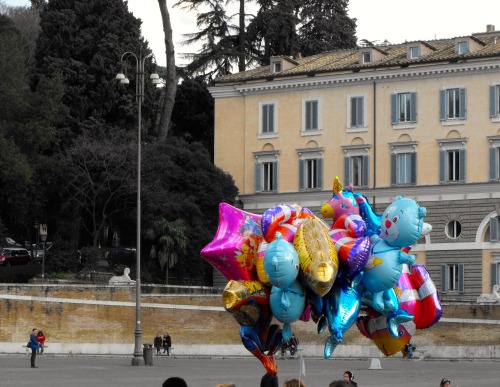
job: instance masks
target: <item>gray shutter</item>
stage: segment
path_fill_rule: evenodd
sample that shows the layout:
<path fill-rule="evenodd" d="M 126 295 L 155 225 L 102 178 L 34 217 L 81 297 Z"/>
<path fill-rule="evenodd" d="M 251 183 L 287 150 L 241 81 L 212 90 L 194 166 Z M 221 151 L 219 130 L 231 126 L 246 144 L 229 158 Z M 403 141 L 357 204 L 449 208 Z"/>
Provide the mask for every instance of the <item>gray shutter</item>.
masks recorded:
<path fill-rule="evenodd" d="M 318 120 L 319 110 L 318 105 L 318 101 L 313 101 L 312 106 L 313 104 L 312 115 L 312 129 L 319 129 Z"/>
<path fill-rule="evenodd" d="M 316 188 L 323 188 L 323 158 L 322 160 L 321 158 L 317 160 L 317 179 L 318 187 Z"/>
<path fill-rule="evenodd" d="M 498 105 L 496 89 L 498 89 L 497 88 L 496 84 L 495 86 L 490 86 L 489 89 L 489 97 L 490 95 L 489 101 L 490 113 L 490 117 L 496 117 L 497 113 L 497 105 Z"/>
<path fill-rule="evenodd" d="M 499 218 L 497 217 L 493 218 L 490 218 L 490 223 L 489 221 L 490 227 L 490 241 L 493 242 L 498 242 L 499 238 Z"/>
<path fill-rule="evenodd" d="M 269 105 L 269 128 L 269 133 L 275 133 L 274 120 L 274 113 L 275 105 L 273 104 L 271 105 Z"/>
<path fill-rule="evenodd" d="M 496 159 L 496 155 L 498 151 L 498 148 L 490 148 L 489 153 L 490 153 L 489 158 L 489 167 L 490 181 L 497 180 L 498 178 L 497 164 Z"/>
<path fill-rule="evenodd" d="M 460 264 L 458 265 L 459 273 L 459 293 L 462 294 L 464 293 L 464 286 L 465 288 L 464 279 L 464 264 Z"/>
<path fill-rule="evenodd" d="M 446 264 L 442 265 L 441 266 L 441 292 L 443 293 L 447 293 L 448 289 L 448 265 Z"/>
<path fill-rule="evenodd" d="M 362 185 L 364 186 L 368 186 L 369 184 L 369 157 L 367 156 L 362 156 L 362 169 L 363 167 L 362 174 Z"/>
<path fill-rule="evenodd" d="M 391 121 L 393 125 L 396 125 L 398 123 L 397 98 L 397 94 L 392 94 L 391 97 Z"/>
<path fill-rule="evenodd" d="M 461 149 L 460 151 L 459 149 L 459 181 L 461 182 L 465 182 L 466 178 L 466 151 L 465 149 Z"/>
<path fill-rule="evenodd" d="M 491 263 L 490 266 L 490 289 L 495 285 L 500 285 L 499 277 L 498 272 L 498 263 Z"/>
<path fill-rule="evenodd" d="M 278 191 L 278 164 L 277 162 L 273 162 L 272 165 L 272 173 L 273 171 L 272 179 L 273 185 L 272 190 L 274 191 Z"/>
<path fill-rule="evenodd" d="M 358 121 L 359 125 L 359 126 L 363 127 L 365 126 L 364 121 L 364 97 L 360 97 L 358 100 L 359 105 L 358 113 L 360 116 Z"/>
<path fill-rule="evenodd" d="M 465 119 L 467 115 L 466 106 L 466 90 L 465 88 L 461 88 L 460 90 L 459 88 L 459 96 L 460 100 L 459 103 L 459 110 L 460 108 L 459 114 L 459 118 L 461 119 Z"/>
<path fill-rule="evenodd" d="M 259 163 L 255 163 L 254 166 L 254 188 L 255 192 L 260 192 L 262 191 L 261 176 L 261 164 Z"/>
<path fill-rule="evenodd" d="M 411 94 L 410 92 L 410 122 L 412 123 L 416 123 L 417 121 L 417 96 L 416 92 L 412 92 Z"/>
<path fill-rule="evenodd" d="M 443 151 L 443 150 L 439 152 L 439 175 L 440 183 L 445 183 L 446 181 L 446 151 Z"/>
<path fill-rule="evenodd" d="M 349 186 L 350 182 L 350 157 L 344 157 L 344 186 Z"/>
<path fill-rule="evenodd" d="M 416 184 L 417 170 L 417 156 L 416 152 L 415 152 L 411 154 L 411 175 L 410 180 L 411 184 Z"/>
<path fill-rule="evenodd" d="M 445 121 L 446 119 L 446 90 L 440 90 L 439 98 L 440 100 L 440 119 L 441 121 Z"/>
<path fill-rule="evenodd" d="M 392 154 L 391 157 L 391 185 L 396 185 L 397 183 L 397 156 L 396 154 Z"/>
<path fill-rule="evenodd" d="M 304 160 L 299 160 L 299 190 L 305 190 L 305 173 L 306 161 Z"/>

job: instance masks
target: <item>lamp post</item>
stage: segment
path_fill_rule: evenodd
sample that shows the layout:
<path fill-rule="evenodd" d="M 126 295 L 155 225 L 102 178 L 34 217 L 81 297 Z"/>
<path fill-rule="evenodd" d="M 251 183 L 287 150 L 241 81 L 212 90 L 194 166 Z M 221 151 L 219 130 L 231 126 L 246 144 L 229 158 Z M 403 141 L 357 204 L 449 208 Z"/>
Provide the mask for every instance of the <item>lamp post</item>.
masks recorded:
<path fill-rule="evenodd" d="M 154 55 L 151 53 L 144 56 L 141 49 L 138 54 L 131 52 L 126 52 L 122 55 L 121 60 L 122 65 L 126 68 L 124 61 L 131 57 L 135 59 L 136 69 L 136 99 L 138 110 L 138 131 L 137 146 L 138 150 L 137 159 L 137 212 L 136 249 L 136 325 L 134 333 L 135 339 L 135 346 L 132 361 L 133 366 L 144 365 L 143 355 L 141 350 L 142 332 L 140 321 L 141 315 L 141 305 L 140 301 L 141 295 L 141 277 L 140 273 L 141 255 L 141 125 L 142 121 L 141 112 L 142 104 L 144 96 L 144 69 L 146 59 Z M 115 77 L 122 84 L 129 84 L 129 80 L 123 72 L 119 72 Z M 159 84 L 160 80 L 157 73 L 153 73 L 149 76 L 153 84 Z"/>

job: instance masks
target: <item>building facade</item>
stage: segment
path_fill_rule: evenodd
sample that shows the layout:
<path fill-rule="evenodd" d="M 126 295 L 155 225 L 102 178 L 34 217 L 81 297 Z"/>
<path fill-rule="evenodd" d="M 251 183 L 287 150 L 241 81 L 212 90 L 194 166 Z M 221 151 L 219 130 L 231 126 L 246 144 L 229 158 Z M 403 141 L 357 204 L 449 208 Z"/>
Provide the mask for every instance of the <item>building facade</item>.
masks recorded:
<path fill-rule="evenodd" d="M 210 90 L 215 100 L 215 164 L 232 175 L 240 192 L 239 198 L 242 210 L 259 214 L 279 203 L 297 203 L 318 214 L 320 206 L 331 198 L 333 180 L 337 175 L 345 186 L 352 184 L 355 190 L 364 194 L 380 214 L 397 194 L 412 198 L 427 209 L 426 221 L 433 226 L 433 231 L 413 247 L 412 252 L 417 255 L 417 263 L 425 264 L 443 300 L 462 302 L 474 301 L 482 294 L 491 292 L 493 286 L 500 282 L 500 33 L 488 24 L 487 32 L 449 39 L 409 42 L 329 52 L 305 58 L 272 57 L 271 65 L 219 78 Z"/>

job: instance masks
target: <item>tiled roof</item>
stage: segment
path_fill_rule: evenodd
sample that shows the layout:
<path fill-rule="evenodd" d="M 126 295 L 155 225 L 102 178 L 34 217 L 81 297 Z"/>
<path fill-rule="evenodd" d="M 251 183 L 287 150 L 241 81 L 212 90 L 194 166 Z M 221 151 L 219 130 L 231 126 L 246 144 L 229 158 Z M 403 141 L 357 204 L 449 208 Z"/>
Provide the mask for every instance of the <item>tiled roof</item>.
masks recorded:
<path fill-rule="evenodd" d="M 270 66 L 263 66 L 250 70 L 217 78 L 215 83 L 236 83 L 257 81 L 267 79 L 275 79 L 305 76 L 313 74 L 358 71 L 364 69 L 375 69 L 387 67 L 405 67 L 409 66 L 453 62 L 485 58 L 500 58 L 500 31 L 480 33 L 469 36 L 436 40 L 408 42 L 397 44 L 389 44 L 372 47 L 381 52 L 382 59 L 377 60 L 364 64 L 359 64 L 359 50 L 367 47 L 326 52 L 308 57 L 294 58 L 297 64 L 291 68 L 277 73 L 270 73 Z M 455 40 L 469 37 L 477 42 L 479 47 L 469 53 L 458 55 L 455 48 Z M 412 43 L 420 43 L 430 48 L 429 52 L 416 59 L 408 59 L 407 55 L 408 45 Z"/>

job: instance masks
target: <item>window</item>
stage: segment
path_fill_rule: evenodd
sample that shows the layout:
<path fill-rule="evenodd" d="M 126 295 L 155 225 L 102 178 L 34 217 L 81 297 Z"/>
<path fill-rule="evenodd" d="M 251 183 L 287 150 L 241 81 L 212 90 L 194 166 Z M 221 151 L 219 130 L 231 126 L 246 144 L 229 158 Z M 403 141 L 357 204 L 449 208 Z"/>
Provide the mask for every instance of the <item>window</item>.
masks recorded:
<path fill-rule="evenodd" d="M 465 54 L 469 52 L 469 45 L 467 41 L 459 41 L 457 44 L 457 53 L 460 54 Z"/>
<path fill-rule="evenodd" d="M 391 155 L 391 185 L 407 185 L 416 183 L 416 152 L 409 152 L 407 153 L 397 153 Z"/>
<path fill-rule="evenodd" d="M 452 183 L 465 183 L 466 177 L 466 153 L 465 146 L 466 138 L 456 139 L 438 140 L 442 148 L 439 157 L 439 176 L 441 184 Z"/>
<path fill-rule="evenodd" d="M 351 183 L 356 187 L 363 187 L 368 185 L 368 156 L 353 156 L 345 158 L 345 183 L 347 187 Z"/>
<path fill-rule="evenodd" d="M 274 62 L 273 65 L 273 72 L 278 73 L 276 72 L 281 72 L 282 70 L 282 66 L 281 62 Z"/>
<path fill-rule="evenodd" d="M 458 238 L 460 236 L 461 232 L 461 223 L 455 220 L 451 220 L 453 221 L 448 222 L 446 226 L 446 233 L 449 238 L 454 239 Z"/>
<path fill-rule="evenodd" d="M 302 132 L 315 131 L 320 130 L 320 116 L 319 111 L 320 105 L 318 99 L 314 99 L 310 100 L 303 100 L 303 124 L 302 128 L 303 128 Z"/>
<path fill-rule="evenodd" d="M 500 85 L 492 85 L 494 86 L 490 86 L 489 90 L 490 98 L 490 116 L 491 118 L 495 118 L 500 116 Z"/>
<path fill-rule="evenodd" d="M 360 128 L 364 127 L 364 96 L 350 96 L 350 101 L 349 108 L 350 106 L 349 123 L 349 128 Z"/>
<path fill-rule="evenodd" d="M 276 133 L 276 124 L 275 103 L 261 103 L 260 108 L 260 128 L 259 133 L 262 135 L 268 135 Z"/>
<path fill-rule="evenodd" d="M 411 46 L 409 49 L 409 55 L 410 59 L 415 59 L 419 57 L 420 55 L 420 50 L 418 46 Z"/>
<path fill-rule="evenodd" d="M 268 151 L 254 152 L 254 156 L 256 160 L 254 167 L 254 184 L 255 192 L 277 192 L 278 188 L 278 157 L 279 151 L 270 150 Z"/>
<path fill-rule="evenodd" d="M 361 63 L 370 63 L 371 61 L 371 53 L 369 51 L 365 51 L 361 53 Z"/>
<path fill-rule="evenodd" d="M 452 120 L 464 120 L 466 117 L 466 88 L 448 88 L 450 89 L 440 90 L 440 117 L 441 121 Z"/>
<path fill-rule="evenodd" d="M 441 266 L 441 291 L 444 293 L 451 292 L 455 292 L 464 293 L 464 264 L 446 264 Z"/>
<path fill-rule="evenodd" d="M 492 289 L 494 285 L 500 285 L 500 262 L 492 262 L 490 268 L 491 272 L 489 273 L 491 274 L 490 279 L 490 288 Z"/>
<path fill-rule="evenodd" d="M 392 124 L 395 125 L 402 123 L 416 123 L 417 110 L 416 99 L 416 92 L 403 92 L 401 93 L 396 93 L 391 95 L 391 106 Z"/>
<path fill-rule="evenodd" d="M 500 136 L 496 135 L 497 136 L 486 136 L 490 144 L 489 155 L 489 175 L 490 181 L 496 181 L 500 180 Z"/>
<path fill-rule="evenodd" d="M 489 230 L 490 234 L 490 242 L 499 242 L 500 240 L 500 218 L 498 217 L 494 217 L 490 219 L 490 226 Z"/>
<path fill-rule="evenodd" d="M 297 149 L 299 157 L 299 191 L 321 189 L 323 189 L 323 158 L 322 153 L 325 149 L 317 147 L 317 142 L 313 141 L 308 145 L 314 144 L 314 147 L 310 148 Z"/>

